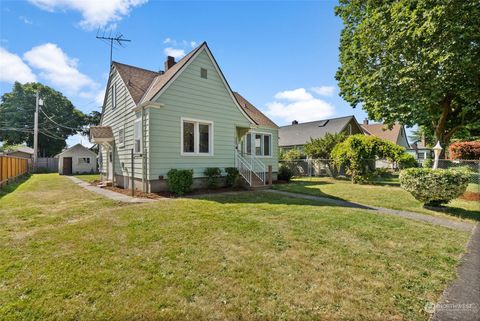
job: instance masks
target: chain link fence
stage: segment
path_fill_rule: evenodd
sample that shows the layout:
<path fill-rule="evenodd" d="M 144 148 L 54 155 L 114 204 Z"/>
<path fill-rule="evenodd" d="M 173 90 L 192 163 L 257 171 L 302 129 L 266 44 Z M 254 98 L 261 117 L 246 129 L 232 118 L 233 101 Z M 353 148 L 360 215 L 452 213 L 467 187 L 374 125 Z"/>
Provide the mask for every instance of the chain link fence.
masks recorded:
<path fill-rule="evenodd" d="M 300 159 L 296 160 L 280 161 L 279 164 L 288 167 L 296 177 L 330 177 L 334 178 L 340 176 L 346 176 L 346 171 L 342 168 L 337 168 L 332 159 Z M 480 186 L 480 160 L 439 160 L 438 168 L 449 169 L 455 168 L 467 170 L 470 174 L 470 183 L 477 184 Z M 368 166 L 371 171 L 376 171 L 387 173 L 398 173 L 399 169 L 397 163 L 381 159 L 383 160 L 370 160 Z M 433 166 L 433 160 L 417 164 L 420 167 L 429 167 Z"/>

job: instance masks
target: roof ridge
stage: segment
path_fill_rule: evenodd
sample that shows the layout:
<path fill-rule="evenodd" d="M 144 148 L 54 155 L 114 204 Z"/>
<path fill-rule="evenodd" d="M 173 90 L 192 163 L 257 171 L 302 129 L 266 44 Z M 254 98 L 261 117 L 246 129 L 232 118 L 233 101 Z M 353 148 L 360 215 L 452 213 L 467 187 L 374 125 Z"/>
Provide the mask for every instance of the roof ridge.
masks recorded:
<path fill-rule="evenodd" d="M 321 119 L 313 121 L 299 123 L 297 124 L 293 124 L 281 126 L 280 127 L 298 126 L 300 125 L 309 124 L 317 122 L 325 121 L 336 120 L 344 118 L 354 118 L 354 115 L 349 115 L 351 116 L 342 116 L 333 118 Z"/>
<path fill-rule="evenodd" d="M 161 72 L 155 71 L 148 69 L 132 65 L 123 63 L 116 61 L 112 61 L 112 65 L 115 64 L 121 65 L 132 68 L 138 69 L 149 72 L 161 75 Z"/>

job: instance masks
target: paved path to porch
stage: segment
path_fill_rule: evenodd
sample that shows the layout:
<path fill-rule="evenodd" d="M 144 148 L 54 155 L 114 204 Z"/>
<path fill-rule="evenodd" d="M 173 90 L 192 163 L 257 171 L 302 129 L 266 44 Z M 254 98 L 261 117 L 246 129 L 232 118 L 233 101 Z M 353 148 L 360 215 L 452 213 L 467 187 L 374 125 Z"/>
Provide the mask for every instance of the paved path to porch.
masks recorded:
<path fill-rule="evenodd" d="M 92 185 L 75 177 L 71 176 L 66 176 L 76 184 L 90 191 L 98 194 L 110 199 L 121 202 L 130 203 L 143 203 L 156 201 L 154 199 L 142 198 L 138 198 L 126 195 Z"/>
<path fill-rule="evenodd" d="M 270 189 L 263 192 L 278 194 L 286 196 L 310 200 L 317 201 L 335 206 L 349 207 L 354 208 L 372 211 L 384 214 L 402 217 L 418 221 L 425 222 L 446 227 L 449 228 L 463 231 L 472 232 L 475 226 L 474 223 L 452 220 L 434 216 L 411 212 L 391 209 L 361 204 L 359 203 L 317 196 L 308 195 L 276 190 Z"/>

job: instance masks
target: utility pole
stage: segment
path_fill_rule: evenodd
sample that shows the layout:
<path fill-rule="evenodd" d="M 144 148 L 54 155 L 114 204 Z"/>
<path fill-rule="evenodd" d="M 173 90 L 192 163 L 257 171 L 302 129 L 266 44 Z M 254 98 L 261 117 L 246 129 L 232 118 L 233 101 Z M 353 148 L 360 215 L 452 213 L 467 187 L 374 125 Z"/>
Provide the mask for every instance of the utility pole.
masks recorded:
<path fill-rule="evenodd" d="M 34 144 L 33 163 L 33 169 L 35 173 L 37 170 L 38 149 L 38 123 L 39 103 L 40 98 L 39 97 L 39 92 L 37 89 L 36 94 L 36 108 L 34 116 Z"/>
<path fill-rule="evenodd" d="M 131 40 L 122 38 L 124 37 L 123 34 L 116 34 L 116 35 L 112 37 L 111 33 L 107 35 L 106 36 L 104 31 L 102 35 L 103 36 L 99 36 L 99 32 L 97 31 L 96 39 L 97 38 L 98 39 L 105 40 L 110 42 L 110 66 L 112 62 L 112 52 L 114 43 L 118 44 L 120 47 L 124 47 L 123 43 L 121 42 L 131 42 Z"/>

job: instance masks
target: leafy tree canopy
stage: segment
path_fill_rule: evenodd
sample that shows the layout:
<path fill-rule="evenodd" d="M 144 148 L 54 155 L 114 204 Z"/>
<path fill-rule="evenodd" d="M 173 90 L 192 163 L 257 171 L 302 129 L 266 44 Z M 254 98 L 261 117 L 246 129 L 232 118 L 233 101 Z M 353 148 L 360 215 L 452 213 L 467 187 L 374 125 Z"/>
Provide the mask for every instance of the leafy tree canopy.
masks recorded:
<path fill-rule="evenodd" d="M 66 145 L 65 141 L 67 137 L 81 131 L 83 126 L 87 124 L 86 117 L 82 112 L 76 109 L 68 99 L 59 92 L 47 86 L 37 83 L 33 83 L 21 84 L 16 81 L 11 92 L 2 95 L 0 103 L 0 140 L 8 145 L 12 145 L 26 143 L 28 146 L 33 147 L 33 138 L 34 116 L 36 101 L 35 93 L 38 89 L 40 96 L 44 103 L 38 116 L 39 120 L 39 134 L 38 138 L 39 146 L 39 154 L 42 156 L 53 156 L 61 151 Z"/>
<path fill-rule="evenodd" d="M 341 133 L 334 134 L 328 133 L 322 138 L 311 138 L 309 142 L 305 145 L 304 150 L 305 150 L 305 154 L 311 158 L 316 159 L 330 159 L 331 155 L 330 156 L 331 152 L 335 146 L 345 140 L 345 134 Z"/>
<path fill-rule="evenodd" d="M 391 2 L 340 0 L 340 4 L 336 9 L 336 14 L 342 18 L 344 23 L 340 41 L 340 59 L 341 65 L 336 74 L 340 89 L 340 95 L 354 107 L 360 104 L 367 111 L 369 118 L 386 123 L 391 126 L 397 121 L 409 126 L 417 124 L 431 130 L 436 138 L 446 147 L 455 133 L 478 127 L 480 120 L 480 0 L 463 1 L 451 0 L 437 1 L 415 0 L 402 0 Z"/>

